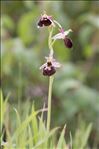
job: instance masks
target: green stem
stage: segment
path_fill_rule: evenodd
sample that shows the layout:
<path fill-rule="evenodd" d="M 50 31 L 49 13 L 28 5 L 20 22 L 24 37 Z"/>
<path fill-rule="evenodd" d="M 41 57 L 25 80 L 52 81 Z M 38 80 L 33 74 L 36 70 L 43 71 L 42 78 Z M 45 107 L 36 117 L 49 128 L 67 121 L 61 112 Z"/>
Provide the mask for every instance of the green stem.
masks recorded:
<path fill-rule="evenodd" d="M 51 104 L 52 90 L 53 81 L 54 77 L 52 76 L 50 76 L 49 79 L 49 84 L 48 97 L 48 107 L 47 120 L 47 129 L 49 132 L 50 128 L 51 116 Z"/>
<path fill-rule="evenodd" d="M 55 20 L 54 21 L 54 22 L 58 27 L 62 29 L 62 27 L 60 23 Z"/>
<path fill-rule="evenodd" d="M 49 83 L 48 96 L 48 106 L 47 119 L 47 130 L 49 131 L 50 130 L 51 116 L 51 104 L 52 92 L 53 78 L 55 77 L 51 76 L 49 78 Z M 52 47 L 53 43 L 52 45 L 52 40 L 53 26 L 50 31 L 49 29 L 49 35 L 48 44 L 50 51 L 50 52 L 49 56 L 53 58 L 54 51 L 53 50 L 53 45 Z"/>
<path fill-rule="evenodd" d="M 50 51 L 50 56 L 54 57 L 53 56 L 53 52 L 54 53 L 52 45 L 52 38 L 53 28 L 52 26 L 51 32 L 49 29 L 49 36 L 48 43 Z"/>
<path fill-rule="evenodd" d="M 54 44 L 56 40 L 53 40 L 51 46 L 53 46 L 53 44 Z"/>

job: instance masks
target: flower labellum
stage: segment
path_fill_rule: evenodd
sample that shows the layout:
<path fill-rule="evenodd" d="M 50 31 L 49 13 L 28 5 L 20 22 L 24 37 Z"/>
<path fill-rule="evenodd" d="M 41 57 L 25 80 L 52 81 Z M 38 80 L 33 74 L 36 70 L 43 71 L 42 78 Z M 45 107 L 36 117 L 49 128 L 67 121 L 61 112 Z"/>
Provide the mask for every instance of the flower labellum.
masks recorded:
<path fill-rule="evenodd" d="M 52 37 L 52 39 L 56 40 L 59 39 L 63 39 L 66 47 L 68 48 L 72 48 L 73 44 L 72 45 L 72 40 L 66 36 L 71 32 L 73 31 L 70 29 L 66 31 L 65 32 L 62 28 L 60 31 L 61 32 Z"/>
<path fill-rule="evenodd" d="M 49 76 L 53 75 L 56 71 L 54 67 L 52 65 L 49 69 L 49 66 L 48 68 L 44 67 L 43 70 L 43 75 L 48 76 Z"/>
<path fill-rule="evenodd" d="M 67 48 L 72 48 L 72 44 L 73 46 L 72 41 L 72 40 L 67 37 L 65 37 L 64 42 Z"/>
<path fill-rule="evenodd" d="M 50 76 L 54 74 L 55 74 L 56 70 L 56 68 L 59 68 L 60 67 L 60 63 L 56 62 L 55 58 L 54 60 L 53 57 L 46 57 L 47 60 L 48 61 L 39 68 L 42 69 L 43 75 L 46 76 Z"/>
<path fill-rule="evenodd" d="M 45 13 L 44 15 L 42 15 L 38 23 L 38 28 L 40 27 L 47 26 L 51 26 L 49 25 L 53 24 L 53 22 L 51 18 L 51 16 L 47 16 Z"/>

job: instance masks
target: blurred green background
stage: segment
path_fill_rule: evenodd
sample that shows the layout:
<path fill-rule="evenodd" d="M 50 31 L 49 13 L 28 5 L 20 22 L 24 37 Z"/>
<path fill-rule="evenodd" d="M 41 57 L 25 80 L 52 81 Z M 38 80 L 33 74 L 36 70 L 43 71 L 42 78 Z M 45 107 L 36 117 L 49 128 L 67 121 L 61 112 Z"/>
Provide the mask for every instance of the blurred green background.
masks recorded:
<path fill-rule="evenodd" d="M 18 102 L 20 102 L 19 110 L 23 110 L 23 114 L 34 101 L 37 108 L 42 108 L 44 102 L 47 106 L 47 98 L 48 78 L 43 76 L 39 69 L 39 68 L 45 61 L 44 57 L 47 56 L 49 51 L 47 43 L 48 37 L 48 32 L 47 28 L 39 29 L 37 27 L 37 23 L 40 17 L 44 10 L 46 11 L 48 15 L 52 15 L 67 31 L 70 27 L 73 31 L 70 36 L 73 41 L 73 49 L 66 49 L 63 42 L 61 40 L 57 41 L 54 46 L 55 54 L 56 59 L 62 64 L 62 68 L 58 70 L 55 76 L 54 84 L 53 88 L 52 111 L 52 127 L 60 126 L 66 123 L 67 125 L 67 135 L 71 130 L 72 134 L 73 134 L 79 126 L 81 122 L 88 123 L 92 122 L 93 126 L 89 141 L 90 145 L 98 148 L 99 142 L 99 83 L 99 1 L 2 1 L 1 4 L 2 9 L 1 12 L 1 49 L 2 47 L 1 64 L 2 73 L 1 75 L 2 87 L 3 93 L 5 97 L 10 93 L 9 106 L 10 108 L 18 106 Z M 14 119 L 13 112 L 12 111 L 11 114 L 13 121 L 9 122 L 12 127 Z M 57 32 L 55 30 L 54 34 Z"/>

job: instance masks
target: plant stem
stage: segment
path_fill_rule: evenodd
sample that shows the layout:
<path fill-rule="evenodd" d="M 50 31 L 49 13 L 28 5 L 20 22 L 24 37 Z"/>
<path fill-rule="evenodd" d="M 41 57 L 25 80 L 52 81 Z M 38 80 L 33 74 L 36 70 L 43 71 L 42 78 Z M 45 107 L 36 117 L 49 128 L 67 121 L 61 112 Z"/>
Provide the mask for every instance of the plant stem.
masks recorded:
<path fill-rule="evenodd" d="M 49 84 L 48 97 L 48 107 L 47 120 L 47 129 L 49 132 L 50 127 L 51 117 L 51 104 L 52 90 L 53 81 L 54 77 L 52 76 L 50 76 L 49 79 Z"/>
<path fill-rule="evenodd" d="M 53 50 L 52 43 L 52 39 L 53 27 L 52 27 L 50 31 L 49 29 L 49 35 L 48 44 L 50 51 L 50 56 L 53 57 L 54 51 Z"/>
<path fill-rule="evenodd" d="M 53 81 L 54 77 L 52 76 L 50 76 L 49 79 L 49 83 L 48 96 L 48 106 L 47 119 L 47 130 L 49 131 L 50 130 L 51 116 L 51 103 L 52 93 L 52 89 Z M 54 51 L 53 50 L 52 43 L 52 39 L 53 27 L 49 29 L 49 35 L 48 44 L 50 51 L 50 52 L 49 56 L 53 58 Z"/>
<path fill-rule="evenodd" d="M 55 20 L 54 19 L 54 24 L 55 22 L 58 26 L 58 27 L 62 29 L 62 27 L 60 23 Z"/>

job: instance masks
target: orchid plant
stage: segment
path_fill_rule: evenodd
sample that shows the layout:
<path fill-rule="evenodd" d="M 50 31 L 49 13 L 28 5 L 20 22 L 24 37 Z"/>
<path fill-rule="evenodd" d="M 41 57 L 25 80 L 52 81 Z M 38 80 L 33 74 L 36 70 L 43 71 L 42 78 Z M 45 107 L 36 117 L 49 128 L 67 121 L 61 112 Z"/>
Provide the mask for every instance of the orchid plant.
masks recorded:
<path fill-rule="evenodd" d="M 85 149 L 86 145 L 91 129 L 92 125 L 90 123 L 87 128 L 83 122 L 80 129 L 79 127 L 76 132 L 72 143 L 72 137 L 70 133 L 70 141 L 68 144 L 65 140 L 65 134 L 66 124 L 58 138 L 57 135 L 57 130 L 60 128 L 58 127 L 51 130 L 50 128 L 51 120 L 51 109 L 52 89 L 54 75 L 56 72 L 57 68 L 61 68 L 61 64 L 54 58 L 54 51 L 53 46 L 56 40 L 61 38 L 64 42 L 66 47 L 71 48 L 72 48 L 72 41 L 69 37 L 68 39 L 68 35 L 72 30 L 70 29 L 64 32 L 64 30 L 60 24 L 50 16 L 49 16 L 44 13 L 40 18 L 38 25 L 39 28 L 46 27 L 50 28 L 49 29 L 49 33 L 48 44 L 50 51 L 48 57 L 45 57 L 46 61 L 40 68 L 41 71 L 42 69 L 42 74 L 47 77 L 49 78 L 48 102 L 48 108 L 43 107 L 45 108 L 39 110 L 35 110 L 35 107 L 33 103 L 32 107 L 32 109 L 30 104 L 28 104 L 28 100 L 25 104 L 24 102 L 25 106 L 24 114 L 20 115 L 16 108 L 14 108 L 15 114 L 16 114 L 14 131 L 11 131 L 14 133 L 12 133 L 8 130 L 10 130 L 8 126 L 8 119 L 11 120 L 9 119 L 10 111 L 9 113 L 10 108 L 8 108 L 9 104 L 7 104 L 7 103 L 9 96 L 7 96 L 5 100 L 2 92 L 0 89 L 1 103 L 1 120 L 0 139 L 0 148 L 9 149 L 60 149 Z M 44 121 L 43 120 L 43 112 L 48 110 L 47 115 L 47 128 Z M 55 27 L 58 27 L 59 33 L 53 36 L 53 31 Z M 31 112 L 29 114 L 29 112 L 30 107 L 31 108 Z M 41 116 L 39 117 L 38 113 L 41 113 Z M 23 117 L 25 117 L 24 121 Z"/>
<path fill-rule="evenodd" d="M 48 44 L 50 52 L 49 51 L 49 56 L 44 58 L 46 58 L 46 62 L 39 68 L 41 69 L 44 76 L 48 76 L 49 78 L 49 83 L 48 100 L 48 107 L 47 124 L 47 128 L 48 132 L 50 130 L 51 116 L 51 104 L 52 92 L 52 88 L 54 76 L 55 72 L 56 74 L 56 69 L 61 67 L 61 64 L 54 59 L 54 55 L 53 44 L 54 44 L 56 40 L 61 39 L 63 40 L 66 47 L 68 48 L 72 48 L 73 44 L 72 45 L 72 41 L 69 37 L 68 39 L 68 34 L 73 31 L 70 29 L 66 31 L 64 31 L 63 27 L 61 25 L 58 21 L 54 20 L 52 16 L 49 16 L 44 12 L 43 16 L 42 14 L 39 20 L 37 26 L 38 24 L 38 28 L 47 27 L 49 27 L 49 35 Z M 59 31 L 59 33 L 53 36 L 53 31 L 55 27 L 57 27 Z"/>

